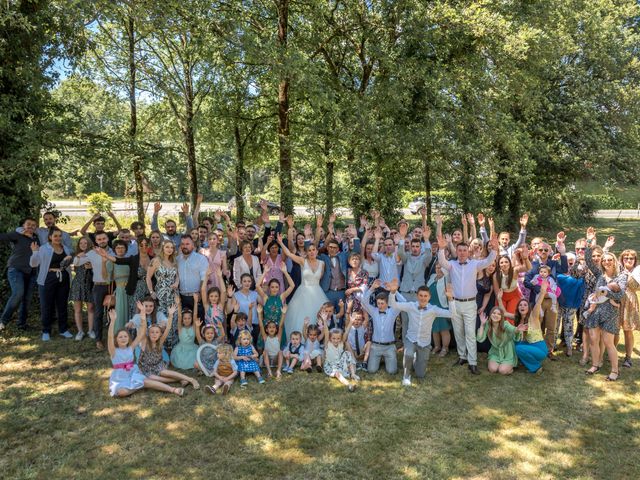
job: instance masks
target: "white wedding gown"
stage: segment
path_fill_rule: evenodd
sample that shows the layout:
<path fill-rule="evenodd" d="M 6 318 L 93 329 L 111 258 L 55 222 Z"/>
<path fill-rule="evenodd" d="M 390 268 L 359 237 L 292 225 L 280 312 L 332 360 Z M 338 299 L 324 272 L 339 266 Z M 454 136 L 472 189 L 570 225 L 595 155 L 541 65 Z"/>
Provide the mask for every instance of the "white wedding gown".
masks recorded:
<path fill-rule="evenodd" d="M 328 302 L 329 300 L 320 286 L 320 281 L 323 274 L 324 262 L 318 260 L 317 270 L 314 272 L 306 260 L 302 269 L 302 280 L 292 299 L 289 303 L 285 319 L 285 326 L 288 339 L 293 331 L 297 331 L 302 332 L 305 317 L 309 317 L 311 324 L 315 324 L 318 311 L 324 302 Z"/>

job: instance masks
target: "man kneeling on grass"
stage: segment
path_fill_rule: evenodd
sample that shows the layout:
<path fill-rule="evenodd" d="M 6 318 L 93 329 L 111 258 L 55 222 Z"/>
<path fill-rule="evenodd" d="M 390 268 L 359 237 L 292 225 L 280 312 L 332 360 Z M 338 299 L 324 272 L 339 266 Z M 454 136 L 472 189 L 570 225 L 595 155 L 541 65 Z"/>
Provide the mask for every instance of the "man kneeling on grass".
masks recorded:
<path fill-rule="evenodd" d="M 431 350 L 431 332 L 433 323 L 436 317 L 450 318 L 455 311 L 455 302 L 449 303 L 451 310 L 443 309 L 429 303 L 431 296 L 428 286 L 420 286 L 417 291 L 417 302 L 399 302 L 395 299 L 398 288 L 398 281 L 394 280 L 388 284 L 390 290 L 389 301 L 389 306 L 395 310 L 406 312 L 408 316 L 408 325 L 406 335 L 404 339 L 403 376 L 402 385 L 411 386 L 411 368 L 415 373 L 416 377 L 421 378 L 425 376 L 427 364 Z M 453 297 L 452 285 L 447 285 L 446 294 L 450 301 Z"/>

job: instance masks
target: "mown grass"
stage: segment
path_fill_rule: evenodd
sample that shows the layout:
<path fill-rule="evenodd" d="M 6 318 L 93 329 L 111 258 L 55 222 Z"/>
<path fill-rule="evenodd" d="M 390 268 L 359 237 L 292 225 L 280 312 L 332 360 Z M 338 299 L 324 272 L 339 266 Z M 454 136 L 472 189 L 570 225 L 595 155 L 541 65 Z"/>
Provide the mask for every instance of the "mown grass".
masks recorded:
<path fill-rule="evenodd" d="M 0 338 L 0 432 L 2 477 L 7 479 L 188 478 L 294 478 L 298 479 L 347 478 L 547 479 L 564 478 L 591 479 L 636 479 L 640 470 L 640 360 L 632 370 L 624 370 L 618 383 L 605 382 L 604 375 L 586 376 L 574 357 L 546 363 L 543 375 L 529 375 L 521 369 L 508 378 L 487 374 L 485 355 L 481 355 L 482 376 L 472 377 L 465 368 L 451 366 L 453 355 L 430 362 L 427 379 L 409 388 L 401 388 L 399 376 L 365 375 L 356 393 L 351 394 L 323 374 L 300 373 L 260 386 L 252 381 L 244 392 L 236 384 L 227 398 L 189 389 L 184 398 L 146 390 L 126 399 L 112 399 L 108 394 L 109 360 L 106 354 L 95 352 L 91 343 L 57 340 L 42 345 L 35 333 L 27 336 L 10 331 Z"/>

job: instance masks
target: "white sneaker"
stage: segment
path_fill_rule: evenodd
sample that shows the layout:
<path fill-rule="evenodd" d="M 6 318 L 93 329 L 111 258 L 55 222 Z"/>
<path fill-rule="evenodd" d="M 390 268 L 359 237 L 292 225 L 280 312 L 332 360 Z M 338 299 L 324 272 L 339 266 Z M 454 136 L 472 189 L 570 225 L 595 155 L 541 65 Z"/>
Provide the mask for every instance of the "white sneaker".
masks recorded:
<path fill-rule="evenodd" d="M 360 381 L 361 380 L 359 376 L 357 374 L 353 374 L 352 376 L 351 374 L 351 378 L 356 381 Z"/>
<path fill-rule="evenodd" d="M 75 339 L 77 341 L 81 341 L 83 339 L 85 335 L 83 331 L 80 331 L 76 334 Z"/>
<path fill-rule="evenodd" d="M 96 339 L 96 335 L 94 331 L 92 329 L 88 334 L 89 338 L 94 340 Z"/>
<path fill-rule="evenodd" d="M 70 339 L 74 337 L 73 336 L 69 331 L 66 331 L 59 334 L 60 336 L 66 339 Z"/>
<path fill-rule="evenodd" d="M 402 381 L 402 386 L 410 386 L 412 385 L 410 377 L 404 377 Z"/>
<path fill-rule="evenodd" d="M 1 331 L 5 329 L 5 324 L 0 322 L 0 331 Z"/>
<path fill-rule="evenodd" d="M 42 336 L 42 341 L 48 342 L 49 340 L 50 342 L 50 334 L 48 333 L 43 333 Z"/>

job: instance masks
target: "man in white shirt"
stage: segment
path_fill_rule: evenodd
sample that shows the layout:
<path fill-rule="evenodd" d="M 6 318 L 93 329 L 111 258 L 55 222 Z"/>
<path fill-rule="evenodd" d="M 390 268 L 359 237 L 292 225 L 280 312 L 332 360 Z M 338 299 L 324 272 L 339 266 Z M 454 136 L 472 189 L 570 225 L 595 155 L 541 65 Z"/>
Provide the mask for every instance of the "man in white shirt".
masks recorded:
<path fill-rule="evenodd" d="M 362 307 L 366 310 L 370 317 L 372 331 L 370 352 L 367 366 L 368 373 L 375 373 L 379 368 L 381 359 L 384 359 L 386 372 L 390 374 L 397 374 L 397 353 L 395 343 L 395 323 L 400 311 L 389 307 L 387 300 L 388 296 L 386 292 L 381 292 L 376 297 L 376 307 L 374 307 L 367 301 L 362 301 Z M 378 278 L 363 294 L 363 298 L 369 298 L 369 292 L 378 288 L 383 285 Z M 404 301 L 404 297 L 400 300 Z"/>
<path fill-rule="evenodd" d="M 424 378 L 431 350 L 431 331 L 434 320 L 438 317 L 450 318 L 456 306 L 451 305 L 451 311 L 429 304 L 430 296 L 429 288 L 424 285 L 417 288 L 417 302 L 411 302 L 397 303 L 396 296 L 399 282 L 395 281 L 388 285 L 390 290 L 389 301 L 389 307 L 408 313 L 409 320 L 406 335 L 403 339 L 404 343 L 403 370 L 402 386 L 411 386 L 411 371 L 412 367 L 417 378 Z M 453 289 L 447 288 L 447 295 L 450 300 L 453 296 Z"/>
<path fill-rule="evenodd" d="M 382 253 L 373 253 L 372 258 L 378 262 L 380 271 L 379 278 L 382 283 L 382 286 L 387 283 L 399 278 L 398 265 L 401 261 L 398 255 L 396 246 L 392 237 L 387 237 L 384 240 Z M 376 243 L 378 243 L 383 233 L 379 230 L 375 231 Z"/>
<path fill-rule="evenodd" d="M 449 270 L 455 305 L 455 312 L 452 316 L 452 321 L 459 357 L 454 366 L 468 363 L 470 372 L 476 376 L 480 373 L 477 366 L 476 324 L 477 308 L 476 300 L 477 290 L 476 281 L 477 273 L 495 261 L 499 247 L 497 238 L 494 232 L 489 242 L 490 253 L 484 260 L 469 259 L 469 248 L 465 242 L 458 243 L 456 250 L 457 260 L 447 260 L 443 250 L 438 251 L 438 261 L 443 269 Z M 442 245 L 446 244 L 443 236 L 439 231 L 438 243 Z"/>

